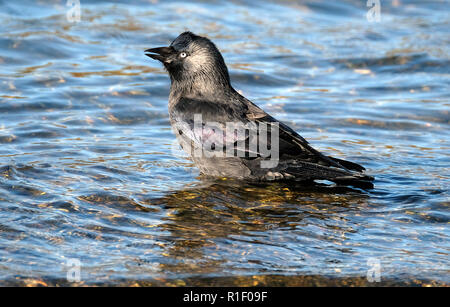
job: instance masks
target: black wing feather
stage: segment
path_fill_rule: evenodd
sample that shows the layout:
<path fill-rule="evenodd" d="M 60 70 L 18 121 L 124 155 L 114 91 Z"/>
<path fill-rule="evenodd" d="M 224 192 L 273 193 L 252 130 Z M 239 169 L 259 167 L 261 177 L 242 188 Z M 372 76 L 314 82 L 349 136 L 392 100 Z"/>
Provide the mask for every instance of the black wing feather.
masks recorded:
<path fill-rule="evenodd" d="M 187 127 L 193 128 L 195 114 L 201 114 L 203 123 L 210 122 L 215 122 L 223 124 L 227 122 L 233 122 L 240 121 L 244 124 L 248 122 L 271 124 L 278 123 L 279 131 L 279 155 L 280 159 L 293 159 L 310 163 L 316 163 L 323 166 L 338 168 L 347 171 L 351 170 L 361 172 L 365 169 L 360 165 L 349 161 L 327 156 L 314 149 L 307 141 L 290 127 L 272 117 L 250 101 L 240 95 L 240 100 L 246 103 L 228 104 L 213 101 L 184 98 L 179 99 L 177 103 L 171 110 L 171 117 L 179 121 L 183 121 L 187 123 Z M 246 158 L 250 154 L 259 156 L 259 152 L 255 153 L 246 152 Z M 189 133 L 184 134 L 189 135 Z"/>

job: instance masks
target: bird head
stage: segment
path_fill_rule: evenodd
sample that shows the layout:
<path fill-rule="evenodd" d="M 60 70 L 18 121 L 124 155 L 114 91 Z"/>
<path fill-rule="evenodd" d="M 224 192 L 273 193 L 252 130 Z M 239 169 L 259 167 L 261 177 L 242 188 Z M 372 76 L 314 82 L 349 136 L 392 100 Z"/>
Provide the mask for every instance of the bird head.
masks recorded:
<path fill-rule="evenodd" d="M 184 32 L 177 37 L 168 47 L 161 47 L 148 49 L 145 51 L 146 55 L 163 63 L 171 78 L 172 82 L 196 83 L 203 82 L 204 84 L 215 83 L 223 85 L 230 85 L 229 76 L 227 68 L 221 54 L 215 45 L 207 38 L 196 35 L 190 32 Z"/>

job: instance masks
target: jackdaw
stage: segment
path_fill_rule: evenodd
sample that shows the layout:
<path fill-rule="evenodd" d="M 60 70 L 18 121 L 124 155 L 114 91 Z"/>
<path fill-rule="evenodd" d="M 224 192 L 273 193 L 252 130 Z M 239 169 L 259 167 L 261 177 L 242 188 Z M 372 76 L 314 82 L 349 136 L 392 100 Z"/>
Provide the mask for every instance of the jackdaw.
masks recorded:
<path fill-rule="evenodd" d="M 208 38 L 196 35 L 191 32 L 183 32 L 169 46 L 149 49 L 145 51 L 146 55 L 163 63 L 170 76 L 171 83 L 168 108 L 172 127 L 182 148 L 188 153 L 203 175 L 261 181 L 272 180 L 290 180 L 303 181 L 326 180 L 345 185 L 372 186 L 373 177 L 364 174 L 364 167 L 355 163 L 325 155 L 316 150 L 301 136 L 285 124 L 277 120 L 240 94 L 232 87 L 227 67 L 219 50 Z"/>

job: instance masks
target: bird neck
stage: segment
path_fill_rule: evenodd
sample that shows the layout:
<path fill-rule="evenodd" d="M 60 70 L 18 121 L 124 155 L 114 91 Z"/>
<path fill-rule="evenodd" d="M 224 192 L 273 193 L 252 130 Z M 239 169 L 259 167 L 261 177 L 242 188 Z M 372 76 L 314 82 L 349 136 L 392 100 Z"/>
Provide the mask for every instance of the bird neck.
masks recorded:
<path fill-rule="evenodd" d="M 227 95 L 229 93 L 234 91 L 230 83 L 228 75 L 209 74 L 205 74 L 201 73 L 187 77 L 185 77 L 180 80 L 171 76 L 171 96 L 196 97 L 209 97 L 213 98 L 216 97 L 221 96 L 221 94 Z"/>

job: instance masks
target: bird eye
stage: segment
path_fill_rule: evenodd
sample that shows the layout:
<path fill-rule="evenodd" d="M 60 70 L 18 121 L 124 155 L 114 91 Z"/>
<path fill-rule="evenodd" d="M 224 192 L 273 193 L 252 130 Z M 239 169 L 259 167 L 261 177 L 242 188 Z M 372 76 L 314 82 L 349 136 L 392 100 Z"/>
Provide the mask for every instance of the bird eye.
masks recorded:
<path fill-rule="evenodd" d="M 187 53 L 183 52 L 181 54 L 180 52 L 180 57 L 183 58 L 185 58 L 187 55 Z"/>

